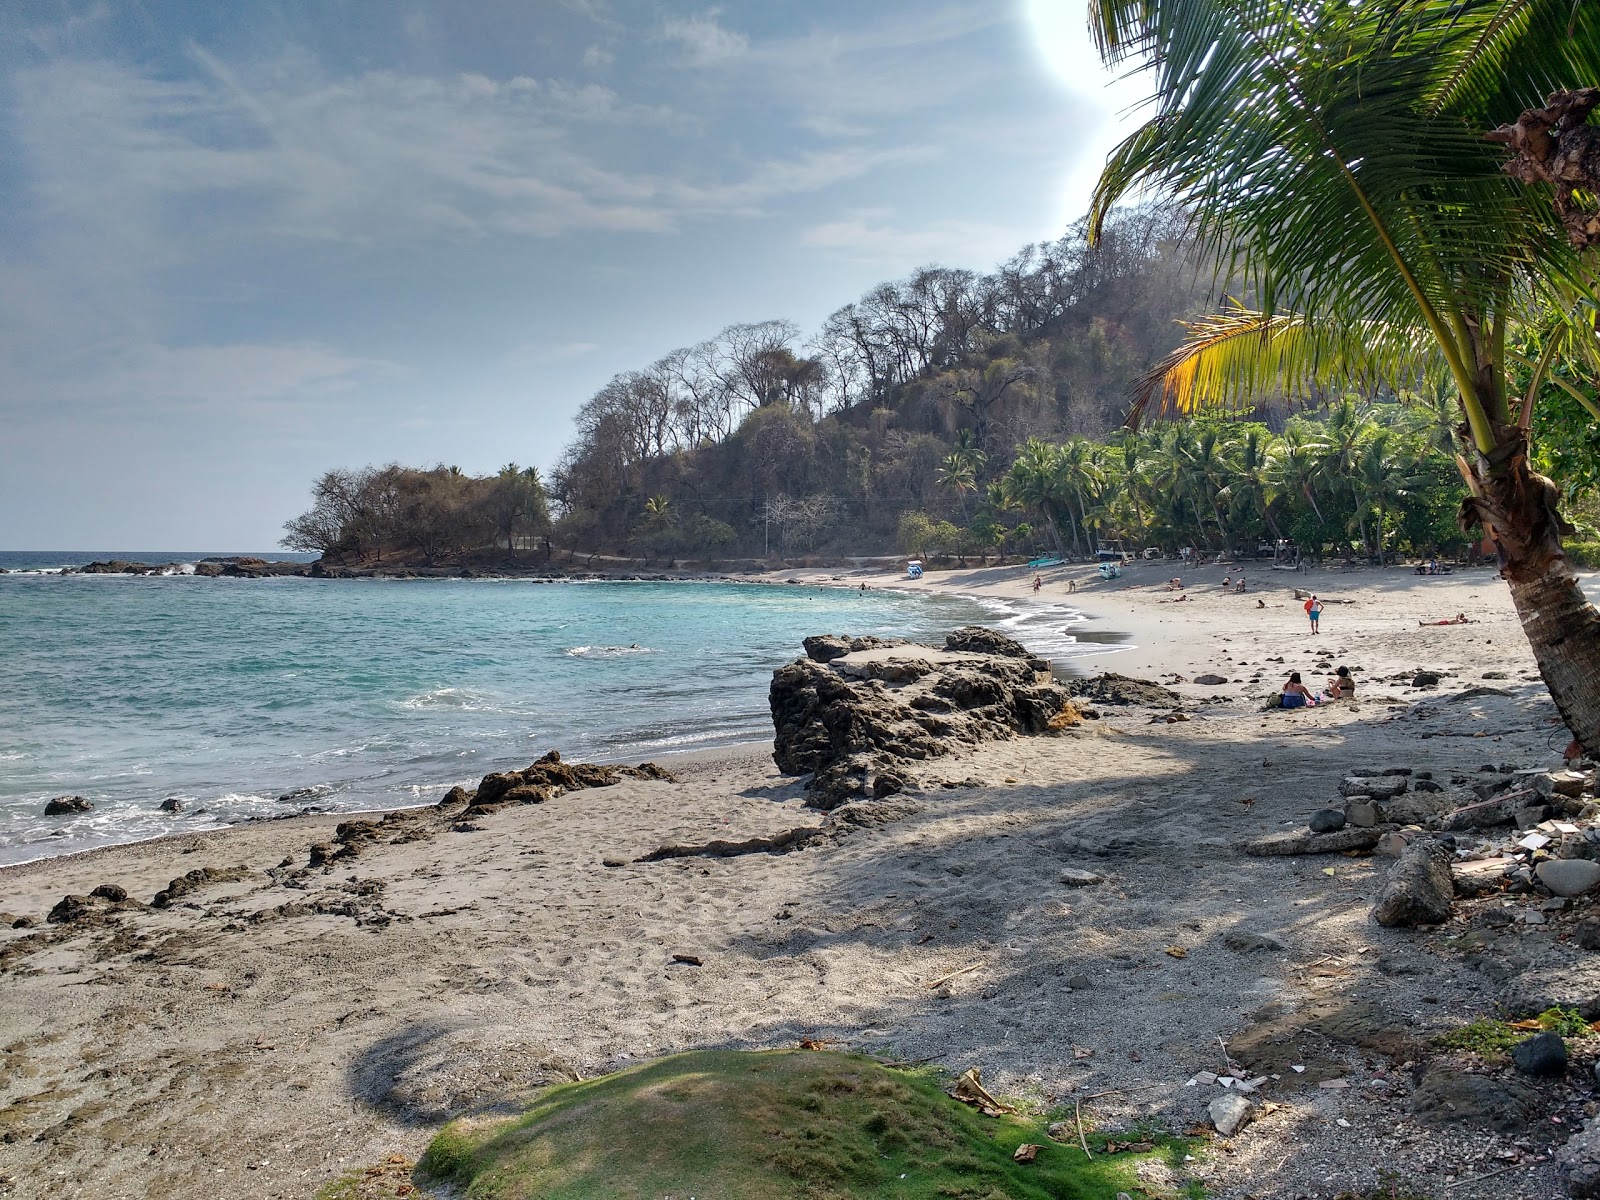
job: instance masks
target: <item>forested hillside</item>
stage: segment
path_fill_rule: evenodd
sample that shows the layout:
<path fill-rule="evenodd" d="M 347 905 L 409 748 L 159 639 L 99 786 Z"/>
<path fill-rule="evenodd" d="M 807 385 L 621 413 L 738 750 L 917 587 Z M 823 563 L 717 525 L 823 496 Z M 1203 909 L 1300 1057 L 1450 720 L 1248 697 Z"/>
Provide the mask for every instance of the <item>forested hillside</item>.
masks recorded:
<path fill-rule="evenodd" d="M 970 496 L 1003 477 L 1027 441 L 1103 436 L 1122 422 L 1132 381 L 1179 340 L 1175 320 L 1205 308 L 1209 277 L 1197 274 L 1179 213 L 1152 205 L 1120 211 L 1092 250 L 1080 224 L 1058 241 L 1029 246 L 989 273 L 933 266 L 877 287 L 836 312 L 809 338 L 787 320 L 735 325 L 708 340 L 616 377 L 583 406 L 574 439 L 553 478 L 560 543 L 568 547 L 658 555 L 895 552 L 902 518 L 909 512 L 968 523 L 974 511 Z"/>
<path fill-rule="evenodd" d="M 614 378 L 579 409 L 574 437 L 549 482 L 512 464 L 483 479 L 446 467 L 330 471 L 314 486 L 315 507 L 289 524 L 284 544 L 349 562 L 405 560 L 434 565 L 527 552 L 618 555 L 655 561 L 902 553 L 929 557 L 1038 552 L 1091 556 L 1102 543 L 1249 553 L 1284 540 L 1306 554 L 1462 553 L 1469 543 L 1454 521 L 1462 489 L 1455 458 L 1453 393 L 1441 381 L 1401 395 L 1330 392 L 1292 414 L 1282 405 L 1232 420 L 1217 416 L 1132 430 L 1123 427 L 1137 380 L 1181 340 L 1181 321 L 1216 308 L 1211 277 L 1179 211 L 1152 205 L 1116 211 L 1093 248 L 1081 223 L 1056 242 L 1029 246 L 989 273 L 933 266 L 875 288 L 808 335 L 784 319 L 737 325 Z M 1568 399 L 1549 385 L 1533 426 L 1541 463 L 1561 480 L 1584 541 L 1593 541 L 1594 449 L 1586 422 L 1566 420 Z M 1570 546 L 1580 562 L 1597 557 L 1596 546 Z"/>

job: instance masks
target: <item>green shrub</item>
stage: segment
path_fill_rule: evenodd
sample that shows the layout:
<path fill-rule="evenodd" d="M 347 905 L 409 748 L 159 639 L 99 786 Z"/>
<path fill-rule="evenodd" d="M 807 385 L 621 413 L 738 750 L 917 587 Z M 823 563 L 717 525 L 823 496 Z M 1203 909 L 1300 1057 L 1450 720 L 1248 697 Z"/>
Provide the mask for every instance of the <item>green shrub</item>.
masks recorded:
<path fill-rule="evenodd" d="M 1574 567 L 1585 569 L 1600 569 L 1600 542 L 1569 542 L 1564 545 L 1563 549 L 1568 560 Z"/>

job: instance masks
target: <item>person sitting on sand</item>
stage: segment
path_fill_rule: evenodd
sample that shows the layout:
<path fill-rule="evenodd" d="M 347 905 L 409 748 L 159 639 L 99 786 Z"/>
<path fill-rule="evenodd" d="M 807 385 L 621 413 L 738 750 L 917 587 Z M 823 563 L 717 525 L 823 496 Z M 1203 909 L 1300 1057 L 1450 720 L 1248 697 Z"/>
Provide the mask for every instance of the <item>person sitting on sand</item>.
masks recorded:
<path fill-rule="evenodd" d="M 1353 700 L 1355 696 L 1355 683 L 1348 667 L 1340 665 L 1337 669 L 1335 675 L 1330 678 L 1328 686 L 1324 690 L 1322 699 L 1328 701 L 1345 699 Z"/>
<path fill-rule="evenodd" d="M 1264 600 L 1258 597 L 1257 602 L 1257 609 L 1264 609 L 1266 606 Z"/>
<path fill-rule="evenodd" d="M 1279 701 L 1279 708 L 1290 709 L 1316 705 L 1316 699 L 1308 688 L 1302 683 L 1300 672 L 1293 672 L 1283 686 Z"/>
<path fill-rule="evenodd" d="M 1182 587 L 1181 578 L 1175 577 L 1168 581 L 1164 588 L 1169 591 L 1181 591 Z"/>
<path fill-rule="evenodd" d="M 1419 626 L 1446 626 L 1470 624 L 1474 622 L 1467 618 L 1464 613 L 1458 613 L 1456 617 L 1452 619 L 1447 619 L 1430 622 L 1419 621 Z"/>

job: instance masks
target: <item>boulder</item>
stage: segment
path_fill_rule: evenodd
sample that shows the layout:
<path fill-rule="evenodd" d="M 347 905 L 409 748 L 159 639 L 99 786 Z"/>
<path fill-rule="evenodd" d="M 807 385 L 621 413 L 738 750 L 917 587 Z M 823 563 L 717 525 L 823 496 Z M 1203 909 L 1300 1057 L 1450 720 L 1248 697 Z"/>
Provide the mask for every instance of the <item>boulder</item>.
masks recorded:
<path fill-rule="evenodd" d="M 1349 824 L 1365 828 L 1374 827 L 1382 821 L 1383 814 L 1377 805 L 1368 801 L 1353 800 L 1345 805 L 1344 816 Z"/>
<path fill-rule="evenodd" d="M 1072 697 L 1104 704 L 1148 707 L 1171 708 L 1181 704 L 1181 696 L 1151 681 L 1138 679 L 1110 672 L 1098 676 L 1069 680 L 1063 685 Z"/>
<path fill-rule="evenodd" d="M 1400 775 L 1368 776 L 1370 777 L 1349 776 L 1344 778 L 1339 785 L 1339 793 L 1341 797 L 1348 798 L 1358 796 L 1381 802 L 1392 799 L 1407 791 L 1409 786 L 1408 777 Z"/>
<path fill-rule="evenodd" d="M 1412 1114 L 1425 1124 L 1436 1126 L 1460 1126 L 1491 1129 L 1505 1134 L 1523 1133 L 1542 1107 L 1538 1090 L 1516 1077 L 1495 1077 L 1472 1073 L 1450 1064 L 1442 1062 L 1430 1069 L 1411 1097 L 1408 1106 Z"/>
<path fill-rule="evenodd" d="M 53 906 L 46 918 L 47 922 L 54 924 L 65 924 L 78 922 L 94 914 L 96 910 L 88 896 L 68 894 Z"/>
<path fill-rule="evenodd" d="M 1092 871 L 1074 868 L 1066 868 L 1061 871 L 1060 882 L 1069 887 L 1081 887 L 1097 885 L 1104 881 L 1104 877 Z"/>
<path fill-rule="evenodd" d="M 1337 832 L 1345 827 L 1347 822 L 1346 814 L 1336 809 L 1326 808 L 1313 813 L 1308 822 L 1310 830 L 1317 834 L 1327 834 Z"/>
<path fill-rule="evenodd" d="M 954 652 L 989 655 L 1012 658 L 1033 659 L 1035 655 L 1021 644 L 1008 636 L 993 630 L 976 625 L 963 627 L 951 632 L 945 639 L 945 649 Z"/>
<path fill-rule="evenodd" d="M 1452 857 L 1449 849 L 1432 839 L 1419 839 L 1406 847 L 1380 891 L 1370 914 L 1377 923 L 1389 927 L 1410 927 L 1442 923 L 1449 918 L 1454 892 L 1450 866 Z"/>
<path fill-rule="evenodd" d="M 107 883 L 103 883 L 93 888 L 90 894 L 93 897 L 99 897 L 115 903 L 120 903 L 127 900 L 127 891 L 119 885 Z"/>
<path fill-rule="evenodd" d="M 1245 854 L 1256 857 L 1322 854 L 1373 848 L 1381 836 L 1378 830 L 1347 826 L 1339 831 L 1325 834 L 1293 832 L 1273 835 L 1247 843 L 1242 848 Z"/>
<path fill-rule="evenodd" d="M 1402 825 L 1424 825 L 1457 809 L 1461 804 L 1456 798 L 1443 792 L 1431 781 L 1418 781 L 1412 791 L 1381 803 L 1381 810 L 1385 821 Z M 1432 785 L 1424 789 L 1424 784 Z"/>
<path fill-rule="evenodd" d="M 1455 808 L 1440 817 L 1437 823 L 1439 828 L 1446 831 L 1482 830 L 1515 824 L 1519 813 L 1523 812 L 1532 796 L 1531 791 L 1519 790 Z"/>
<path fill-rule="evenodd" d="M 1560 897 L 1575 897 L 1591 891 L 1600 883 L 1600 864 L 1587 859 L 1551 859 L 1539 863 L 1535 868 L 1535 875 L 1553 895 Z"/>
<path fill-rule="evenodd" d="M 1600 1116 L 1587 1121 L 1584 1126 L 1555 1156 L 1556 1166 L 1569 1196 L 1583 1200 L 1593 1200 L 1600 1197 Z"/>
<path fill-rule="evenodd" d="M 1374 847 L 1375 852 L 1381 856 L 1399 858 L 1405 849 L 1420 836 L 1420 831 L 1403 829 L 1384 832 L 1378 839 Z"/>
<path fill-rule="evenodd" d="M 1208 1113 L 1212 1122 L 1218 1133 L 1226 1137 L 1235 1134 L 1249 1122 L 1253 1115 L 1253 1106 L 1245 1097 L 1235 1092 L 1229 1091 L 1211 1101 L 1208 1107 Z"/>
<path fill-rule="evenodd" d="M 851 800 L 891 795 L 908 787 L 908 765 L 988 742 L 1051 731 L 1070 703 L 1061 685 L 1038 681 L 1030 653 L 1006 636 L 969 626 L 950 635 L 945 652 L 905 643 L 892 647 L 868 647 L 820 662 L 809 656 L 775 670 L 768 697 L 774 726 L 774 761 L 784 774 L 810 775 L 808 804 L 827 810 Z M 993 654 L 975 649 L 992 646 Z"/>
<path fill-rule="evenodd" d="M 1575 798 L 1582 795 L 1590 780 L 1586 773 L 1576 771 L 1543 772 L 1532 777 L 1531 784 L 1536 794 L 1547 799 L 1553 796 Z"/>
<path fill-rule="evenodd" d="M 1432 671 L 1418 670 L 1411 679 L 1411 686 L 1417 688 L 1429 688 L 1437 686 L 1441 680 L 1441 674 Z"/>
<path fill-rule="evenodd" d="M 1568 1057 L 1564 1041 L 1560 1035 L 1551 1031 L 1546 1031 L 1523 1040 L 1512 1047 L 1510 1052 L 1513 1063 L 1523 1073 L 1539 1077 L 1557 1077 L 1566 1073 Z"/>
<path fill-rule="evenodd" d="M 87 798 L 77 795 L 64 795 L 53 798 L 46 803 L 43 815 L 48 816 L 65 816 L 90 811 L 94 806 Z"/>
<path fill-rule="evenodd" d="M 1228 682 L 1227 678 L 1216 674 L 1205 674 L 1194 677 L 1193 682 L 1200 685 L 1213 686 L 1222 685 Z"/>
<path fill-rule="evenodd" d="M 168 797 L 161 802 L 159 806 L 159 811 L 170 813 L 177 813 L 183 811 L 185 807 L 185 803 L 183 799 L 179 797 Z"/>

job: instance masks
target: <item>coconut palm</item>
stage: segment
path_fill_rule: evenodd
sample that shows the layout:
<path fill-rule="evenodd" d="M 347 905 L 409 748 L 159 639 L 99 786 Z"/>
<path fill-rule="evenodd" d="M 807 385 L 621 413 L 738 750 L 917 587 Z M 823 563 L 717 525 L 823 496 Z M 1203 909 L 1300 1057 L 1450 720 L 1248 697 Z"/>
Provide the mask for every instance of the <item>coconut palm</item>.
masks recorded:
<path fill-rule="evenodd" d="M 1058 520 L 1060 515 L 1070 510 L 1061 491 L 1062 478 L 1057 463 L 1060 449 L 1038 438 L 1030 438 L 1025 442 L 1003 481 L 1005 496 L 1009 504 L 1036 513 L 1046 520 L 1057 554 L 1065 552 Z"/>
<path fill-rule="evenodd" d="M 970 461 L 958 450 L 947 455 L 942 459 L 936 475 L 940 486 L 956 495 L 961 508 L 963 526 L 968 522 L 967 497 L 978 488 L 974 468 Z"/>
<path fill-rule="evenodd" d="M 1147 377 L 1134 411 L 1189 412 L 1250 402 L 1275 392 L 1314 397 L 1333 387 L 1379 383 L 1398 391 L 1437 376 L 1452 380 L 1463 422 L 1464 519 L 1491 531 L 1535 657 L 1565 720 L 1588 752 L 1600 754 L 1600 614 L 1587 604 L 1562 553 L 1556 488 L 1528 466 L 1528 432 L 1534 387 L 1519 402 L 1509 388 L 1508 330 L 1517 321 L 1572 323 L 1594 294 L 1577 253 L 1571 195 L 1539 180 L 1538 139 L 1505 131 L 1520 178 L 1503 171 L 1507 156 L 1484 136 L 1505 125 L 1532 130 L 1546 95 L 1600 81 L 1600 4 L 1555 0 L 1397 0 L 1377 5 L 1325 0 L 1090 0 L 1091 24 L 1103 58 L 1146 66 L 1154 76 L 1153 117 L 1112 154 L 1097 190 L 1090 222 L 1098 230 L 1113 203 L 1138 185 L 1160 185 L 1188 204 L 1224 275 L 1238 279 L 1260 307 L 1236 306 L 1192 325 L 1185 343 Z"/>

